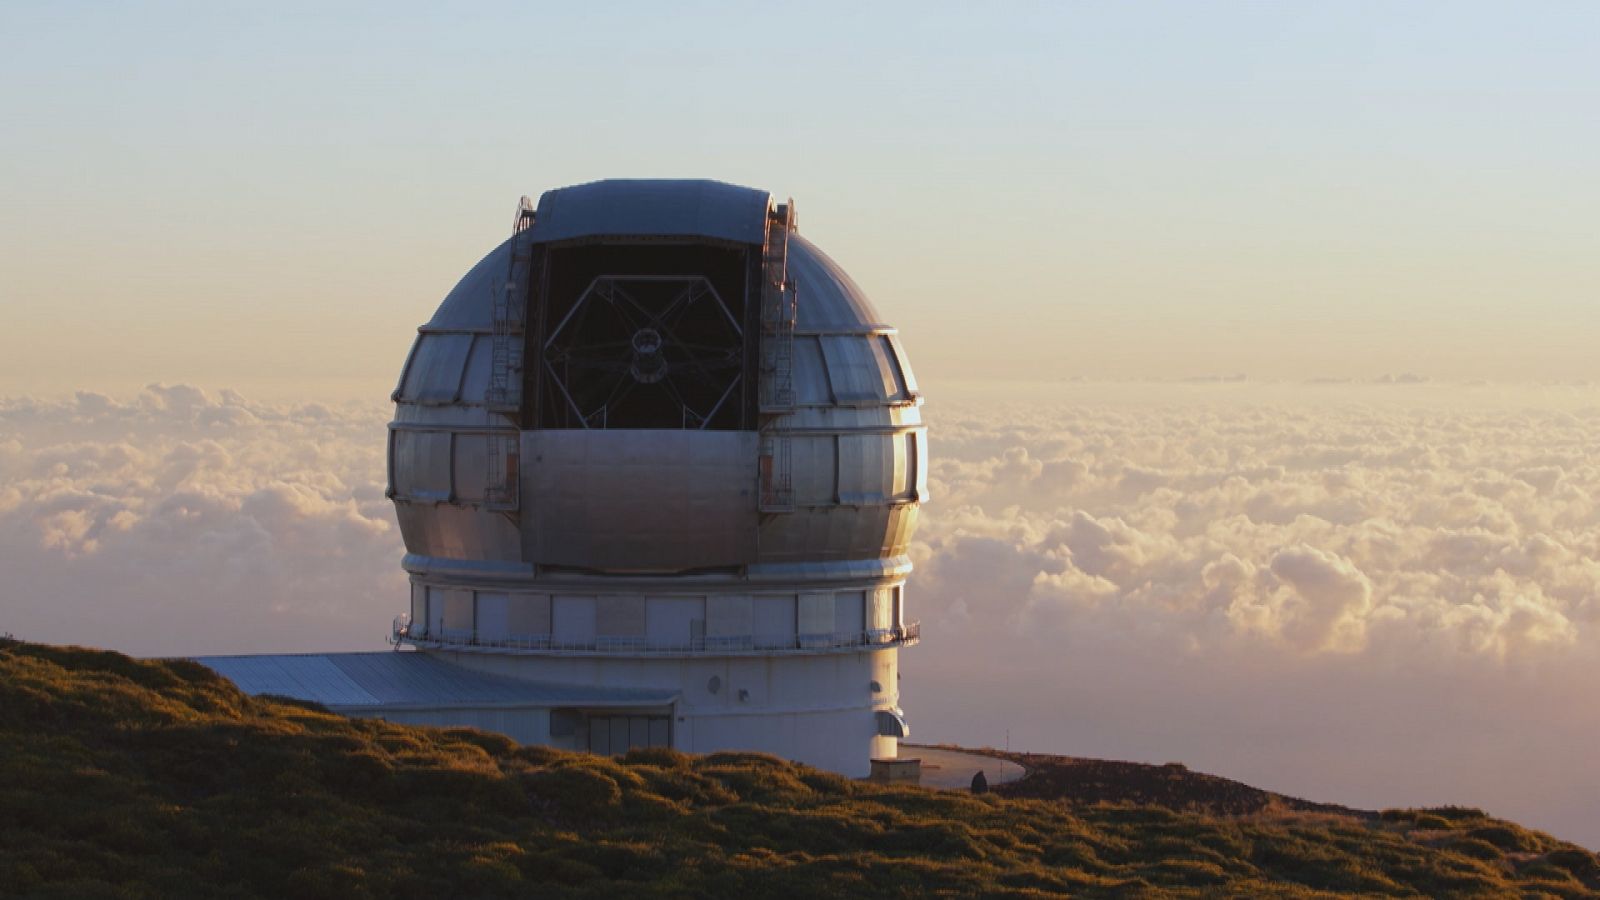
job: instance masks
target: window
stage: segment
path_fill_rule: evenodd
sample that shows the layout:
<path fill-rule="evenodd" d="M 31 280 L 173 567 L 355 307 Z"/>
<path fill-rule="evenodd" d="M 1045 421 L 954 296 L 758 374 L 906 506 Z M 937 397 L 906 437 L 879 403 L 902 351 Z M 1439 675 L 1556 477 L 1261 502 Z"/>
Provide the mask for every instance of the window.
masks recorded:
<path fill-rule="evenodd" d="M 633 748 L 671 747 L 671 716 L 633 715 L 591 715 L 586 717 L 589 751 L 599 754 L 622 754 Z"/>
<path fill-rule="evenodd" d="M 876 713 L 877 735 L 886 737 L 905 738 L 910 736 L 910 730 L 903 713 L 897 709 L 892 710 L 878 710 Z"/>

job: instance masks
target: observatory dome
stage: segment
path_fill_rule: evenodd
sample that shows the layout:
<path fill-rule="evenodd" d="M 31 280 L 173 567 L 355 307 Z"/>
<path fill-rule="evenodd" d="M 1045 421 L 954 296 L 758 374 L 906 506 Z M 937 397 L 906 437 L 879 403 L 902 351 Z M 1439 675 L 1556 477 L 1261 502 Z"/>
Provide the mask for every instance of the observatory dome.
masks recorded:
<path fill-rule="evenodd" d="M 388 475 L 413 584 L 411 615 L 396 627 L 397 640 L 480 667 L 552 678 L 595 676 L 555 667 L 555 657 L 677 659 L 856 655 L 874 689 L 852 703 L 897 722 L 873 718 L 873 740 L 902 734 L 893 650 L 917 638 L 904 616 L 902 586 L 911 566 L 905 554 L 926 492 L 927 450 L 919 390 L 898 336 L 839 265 L 795 231 L 794 207 L 761 191 L 710 181 L 606 181 L 554 190 L 520 206 L 514 232 L 467 273 L 418 332 L 393 395 Z M 716 744 L 803 754 L 708 720 L 699 727 Z M 645 677 L 637 666 L 623 680 L 637 688 Z"/>

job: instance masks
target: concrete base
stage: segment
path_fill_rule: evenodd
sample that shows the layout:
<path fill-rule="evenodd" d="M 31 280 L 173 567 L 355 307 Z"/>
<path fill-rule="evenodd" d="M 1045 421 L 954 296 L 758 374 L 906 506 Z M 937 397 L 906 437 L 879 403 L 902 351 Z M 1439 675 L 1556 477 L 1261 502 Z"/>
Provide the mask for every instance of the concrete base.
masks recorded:
<path fill-rule="evenodd" d="M 880 783 L 907 783 L 916 784 L 920 782 L 921 762 L 918 758 L 897 757 L 899 758 L 875 758 L 871 760 L 869 780 Z"/>

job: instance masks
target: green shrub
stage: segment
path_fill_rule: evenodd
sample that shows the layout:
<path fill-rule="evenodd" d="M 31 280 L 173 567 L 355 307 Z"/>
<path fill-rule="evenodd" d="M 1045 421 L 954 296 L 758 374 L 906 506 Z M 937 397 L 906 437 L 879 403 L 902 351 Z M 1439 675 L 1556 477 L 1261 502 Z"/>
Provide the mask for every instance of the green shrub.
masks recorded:
<path fill-rule="evenodd" d="M 1558 867 L 1571 873 L 1578 878 L 1591 881 L 1600 879 L 1600 859 L 1595 854 L 1573 847 L 1565 847 L 1546 854 L 1542 861 L 1549 865 Z"/>
<path fill-rule="evenodd" d="M 530 773 L 523 778 L 523 787 L 535 810 L 557 822 L 598 822 L 614 820 L 621 807 L 623 792 L 617 781 L 599 767 L 581 764 L 549 766 Z"/>
<path fill-rule="evenodd" d="M 1473 828 L 1467 832 L 1468 837 L 1488 843 L 1502 850 L 1520 852 L 1535 852 L 1542 849 L 1540 840 L 1527 831 L 1516 826 L 1502 823 Z"/>
<path fill-rule="evenodd" d="M 1503 853 L 1501 848 L 1489 842 L 1473 837 L 1453 839 L 1444 845 L 1445 849 L 1476 859 L 1488 861 L 1500 861 L 1503 857 Z"/>
<path fill-rule="evenodd" d="M 1425 812 L 1452 822 L 1462 822 L 1487 819 L 1488 817 L 1482 810 L 1470 807 L 1446 806 L 1419 811 Z"/>
<path fill-rule="evenodd" d="M 661 769 L 680 770 L 688 771 L 692 764 L 692 758 L 687 754 L 670 748 L 660 747 L 633 748 L 621 757 L 622 764 L 628 766 L 647 766 Z"/>

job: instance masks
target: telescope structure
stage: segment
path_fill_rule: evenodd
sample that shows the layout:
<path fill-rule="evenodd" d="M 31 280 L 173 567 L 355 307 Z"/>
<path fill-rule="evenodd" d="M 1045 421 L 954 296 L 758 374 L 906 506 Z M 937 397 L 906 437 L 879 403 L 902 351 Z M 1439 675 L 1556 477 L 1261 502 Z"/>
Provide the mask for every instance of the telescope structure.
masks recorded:
<path fill-rule="evenodd" d="M 556 189 L 519 205 L 512 234 L 468 272 L 417 334 L 392 397 L 388 484 L 405 544 L 411 594 L 390 635 L 398 653 L 326 655 L 318 670 L 348 696 L 309 696 L 342 711 L 400 721 L 481 726 L 524 742 L 609 753 L 658 745 L 694 752 L 752 749 L 862 777 L 873 758 L 894 757 L 908 727 L 900 706 L 899 651 L 920 638 L 906 608 L 907 549 L 927 487 L 927 446 L 918 388 L 899 338 L 842 268 L 796 231 L 795 206 L 761 191 L 712 181 L 612 180 Z M 282 657 L 218 657 L 205 662 L 266 683 L 289 677 Z"/>

